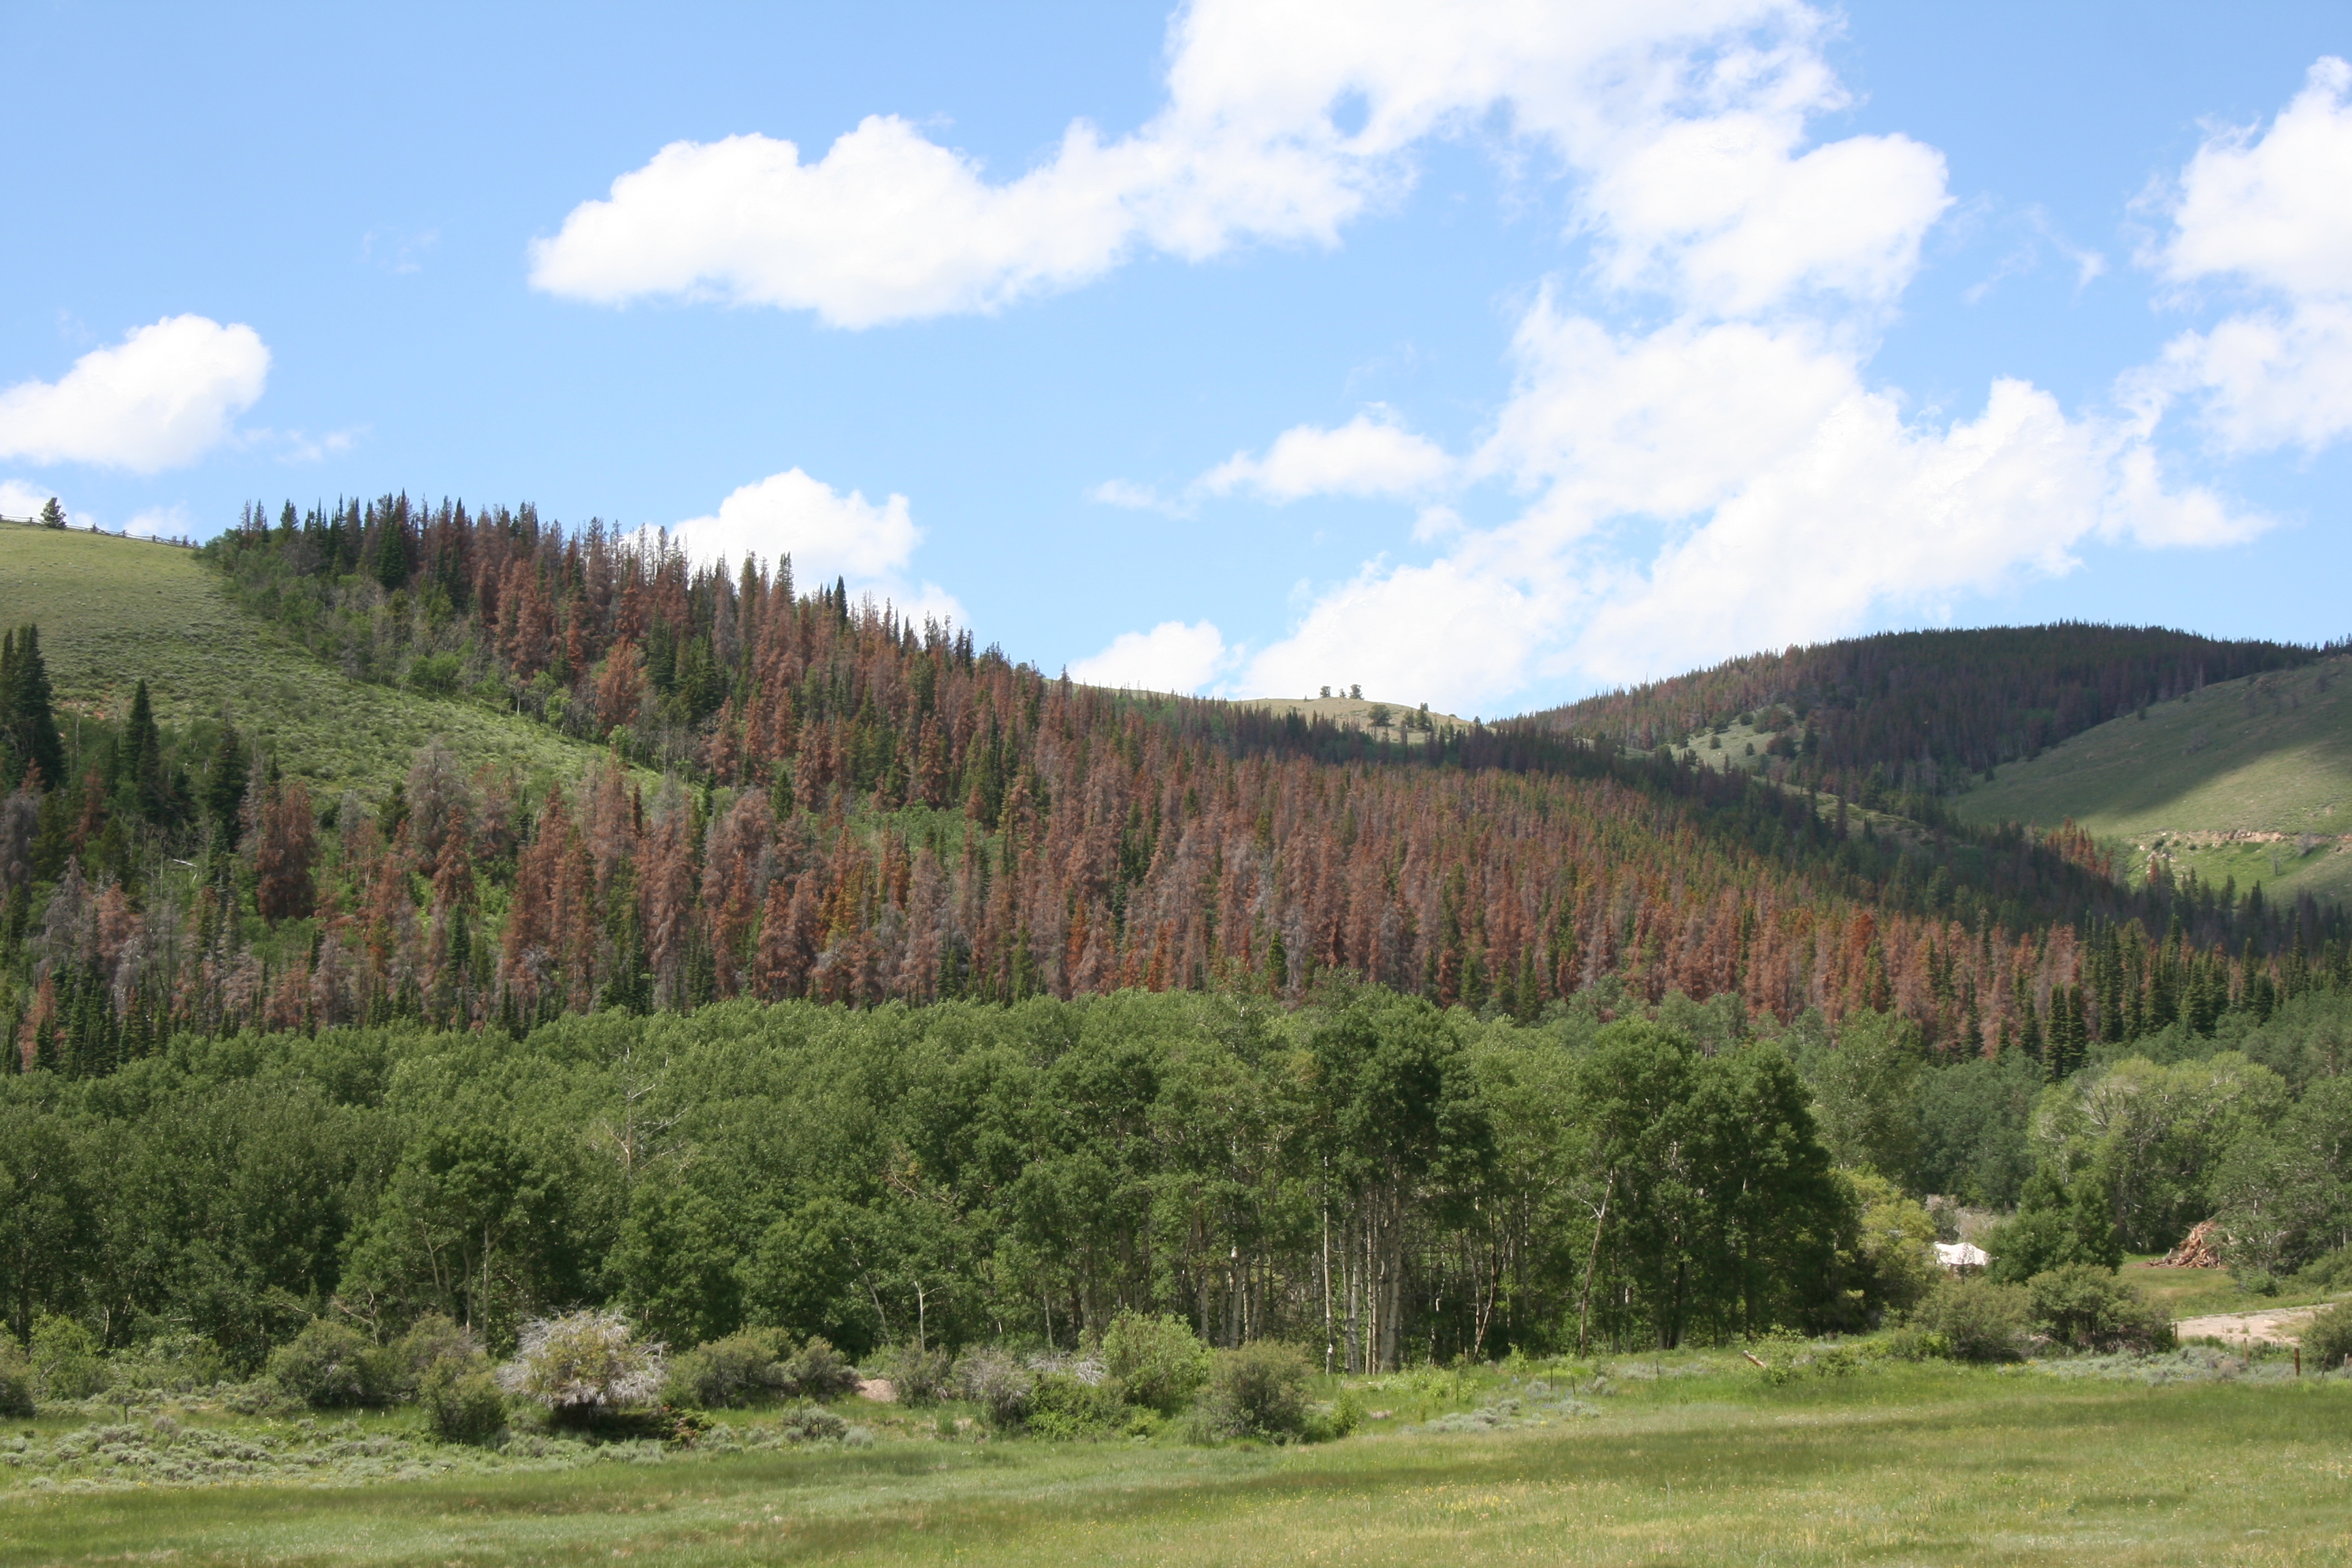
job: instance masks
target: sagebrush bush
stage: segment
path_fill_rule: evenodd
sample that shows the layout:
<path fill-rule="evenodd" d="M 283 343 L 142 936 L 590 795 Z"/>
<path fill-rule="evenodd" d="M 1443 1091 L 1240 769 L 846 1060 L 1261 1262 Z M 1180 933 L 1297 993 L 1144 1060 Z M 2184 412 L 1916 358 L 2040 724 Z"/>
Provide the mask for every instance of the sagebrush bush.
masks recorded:
<path fill-rule="evenodd" d="M 881 1362 L 881 1374 L 888 1380 L 899 1402 L 912 1405 L 929 1405 L 951 1396 L 954 1391 L 953 1360 L 944 1350 L 900 1347 L 889 1352 Z"/>
<path fill-rule="evenodd" d="M 1208 1384 L 1195 1407 L 1194 1434 L 1211 1439 L 1249 1436 L 1279 1438 L 1303 1434 L 1308 1415 L 1307 1392 L 1312 1373 L 1307 1355 L 1296 1346 L 1274 1341 L 1259 1341 L 1214 1354 Z"/>
<path fill-rule="evenodd" d="M 1912 1329 L 1940 1336 L 1951 1358 L 1971 1362 L 1999 1362 L 2017 1359 L 2022 1352 L 2029 1315 L 2029 1298 L 2023 1287 L 1999 1283 L 1982 1277 L 1946 1279 L 1932 1289 L 1911 1317 Z"/>
<path fill-rule="evenodd" d="M 2073 1264 L 2035 1275 L 2025 1285 L 2034 1327 L 2059 1344 L 2077 1351 L 2149 1351 L 2170 1348 L 2175 1335 L 2168 1317 L 2111 1270 L 2095 1264 Z"/>
<path fill-rule="evenodd" d="M 1101 1353 L 1106 1375 L 1119 1395 L 1129 1403 L 1171 1414 L 1187 1405 L 1209 1377 L 1210 1353 L 1187 1324 L 1176 1317 L 1121 1311 L 1102 1336 Z"/>
<path fill-rule="evenodd" d="M 0 1416 L 28 1417 L 36 1414 L 35 1371 L 29 1361 L 20 1352 L 12 1338 L 0 1331 Z"/>
<path fill-rule="evenodd" d="M 770 1330 L 750 1329 L 702 1344 L 673 1359 L 670 1364 L 669 1395 L 673 1402 L 712 1409 L 734 1407 L 775 1392 L 788 1380 L 785 1368 L 780 1363 L 778 1337 Z"/>
<path fill-rule="evenodd" d="M 638 1340 L 625 1320 L 617 1312 L 587 1310 L 558 1318 L 533 1321 L 525 1326 L 516 1358 L 499 1370 L 498 1382 L 506 1392 L 529 1399 L 559 1415 L 582 1416 L 649 1404 L 658 1395 L 666 1380 L 665 1346 Z"/>
<path fill-rule="evenodd" d="M 1003 1351 L 992 1347 L 968 1351 L 956 1363 L 955 1384 L 964 1398 L 980 1406 L 988 1424 L 1001 1430 L 1017 1430 L 1026 1419 L 1036 1376 L 1027 1366 Z"/>
<path fill-rule="evenodd" d="M 2307 1324 L 2300 1336 L 2300 1347 L 2305 1363 L 2315 1370 L 2331 1370 L 2345 1366 L 2352 1358 L 2352 1306 L 2338 1305 L 2323 1309 Z"/>
<path fill-rule="evenodd" d="M 339 1321 L 319 1318 L 307 1324 L 292 1342 L 275 1350 L 268 1360 L 268 1374 L 288 1394 L 315 1408 L 341 1408 L 380 1403 L 389 1394 L 389 1358 L 355 1328 Z"/>
<path fill-rule="evenodd" d="M 856 1368 L 824 1338 L 814 1336 L 782 1363 L 780 1385 L 788 1394 L 813 1399 L 835 1398 L 856 1390 L 861 1379 Z"/>
<path fill-rule="evenodd" d="M 803 1401 L 785 1410 L 781 1425 L 782 1435 L 791 1442 L 837 1440 L 847 1435 L 849 1425 L 844 1418 L 814 1403 Z"/>

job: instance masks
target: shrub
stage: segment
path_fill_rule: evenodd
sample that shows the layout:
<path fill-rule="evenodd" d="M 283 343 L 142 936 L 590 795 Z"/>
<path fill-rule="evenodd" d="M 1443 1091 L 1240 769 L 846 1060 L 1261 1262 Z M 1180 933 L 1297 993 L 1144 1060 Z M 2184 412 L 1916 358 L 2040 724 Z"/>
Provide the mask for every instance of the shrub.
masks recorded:
<path fill-rule="evenodd" d="M 2306 1288 L 2336 1289 L 2352 1284 L 2352 1248 L 2342 1248 L 2320 1256 L 2304 1266 L 2297 1273 L 2297 1281 Z"/>
<path fill-rule="evenodd" d="M 1310 1365 L 1305 1353 L 1294 1346 L 1273 1341 L 1259 1341 L 1214 1355 L 1207 1388 L 1195 1410 L 1195 1433 L 1211 1439 L 1246 1436 L 1278 1438 L 1301 1435 L 1307 1423 Z"/>
<path fill-rule="evenodd" d="M 816 1404 L 803 1401 L 787 1410 L 781 1424 L 782 1435 L 791 1442 L 837 1440 L 845 1437 L 849 1430 L 848 1423 L 836 1414 Z"/>
<path fill-rule="evenodd" d="M 823 1337 L 813 1337 L 798 1351 L 782 1363 L 780 1385 L 786 1394 L 812 1400 L 832 1398 L 855 1391 L 861 1380 L 856 1368 Z"/>
<path fill-rule="evenodd" d="M 2352 1357 L 2352 1307 L 2338 1305 L 2320 1310 L 2308 1323 L 2300 1336 L 2300 1345 L 2305 1360 L 2316 1370 L 2325 1370 L 2344 1366 Z"/>
<path fill-rule="evenodd" d="M 499 1370 L 499 1382 L 506 1392 L 524 1397 L 562 1416 L 588 1417 L 602 1410 L 627 1408 L 655 1400 L 665 1382 L 664 1346 L 637 1341 L 628 1324 L 617 1312 L 586 1310 L 554 1319 L 535 1320 L 525 1326 L 516 1358 Z"/>
<path fill-rule="evenodd" d="M 35 1372 L 32 1365 L 18 1350 L 12 1339 L 0 1331 L 0 1416 L 28 1417 L 35 1414 Z"/>
<path fill-rule="evenodd" d="M 1003 1350 L 984 1348 L 965 1352 L 956 1365 L 955 1382 L 965 1398 L 979 1405 L 987 1423 L 1002 1431 L 1018 1429 L 1025 1420 L 1035 1382 L 1034 1373 Z"/>
<path fill-rule="evenodd" d="M 212 1387 L 223 1381 L 226 1373 L 226 1357 L 213 1342 L 198 1334 L 181 1332 L 157 1336 L 112 1358 L 112 1377 L 118 1386 L 172 1394 L 187 1394 Z"/>
<path fill-rule="evenodd" d="M 2094 1264 L 2073 1264 L 2034 1275 L 2025 1286 L 2035 1326 L 2055 1342 L 2075 1350 L 2116 1351 L 2148 1351 L 2170 1347 L 2174 1337 L 2169 1319 L 2109 1270 Z"/>
<path fill-rule="evenodd" d="M 289 1395 L 317 1408 L 336 1408 L 379 1403 L 387 1395 L 389 1360 L 365 1336 L 347 1323 L 321 1318 L 309 1322 L 292 1342 L 274 1351 L 268 1362 L 268 1375 Z"/>
<path fill-rule="evenodd" d="M 950 1396 L 954 1389 L 952 1359 L 945 1351 L 901 1347 L 890 1352 L 883 1363 L 883 1373 L 891 1383 L 898 1401 L 908 1405 L 929 1405 Z"/>
<path fill-rule="evenodd" d="M 785 1381 L 784 1368 L 779 1364 L 777 1338 L 770 1331 L 748 1330 L 698 1346 L 673 1360 L 670 1369 L 670 1396 L 673 1401 L 709 1408 L 734 1407 L 772 1392 Z"/>
<path fill-rule="evenodd" d="M 416 1398 L 432 1377 L 446 1364 L 464 1372 L 488 1372 L 488 1359 L 474 1331 L 438 1313 L 430 1313 L 417 1321 L 385 1353 L 388 1387 L 394 1398 Z"/>
<path fill-rule="evenodd" d="M 1029 1433 L 1041 1437 L 1061 1439 L 1100 1436 L 1122 1428 L 1128 1413 L 1116 1390 L 1106 1384 L 1091 1384 L 1065 1373 L 1048 1373 L 1038 1376 L 1033 1387 L 1024 1425 Z"/>
<path fill-rule="evenodd" d="M 1887 1336 L 1885 1352 L 1893 1359 L 1914 1361 L 1948 1358 L 1953 1352 L 1948 1337 L 1938 1331 L 1906 1326 Z"/>
<path fill-rule="evenodd" d="M 37 1320 L 32 1330 L 29 1358 L 46 1398 L 61 1401 L 81 1400 L 101 1392 L 108 1384 L 107 1372 L 96 1341 L 83 1325 L 70 1318 L 50 1315 Z"/>
<path fill-rule="evenodd" d="M 2011 1361 L 2020 1355 L 2028 1319 L 2029 1300 L 2024 1288 L 2002 1284 L 1980 1277 L 1946 1279 L 1932 1289 L 1913 1315 L 1911 1328 L 1941 1337 L 1951 1357 L 1964 1362 Z"/>
<path fill-rule="evenodd" d="M 485 1367 L 469 1367 L 457 1359 L 443 1359 L 431 1364 L 418 1390 L 418 1397 L 434 1435 L 450 1442 L 479 1444 L 491 1440 L 505 1426 L 505 1403 L 494 1375 Z"/>
<path fill-rule="evenodd" d="M 1174 1316 L 1151 1316 L 1124 1311 L 1116 1316 L 1103 1336 L 1101 1350 L 1106 1375 L 1119 1396 L 1130 1403 L 1171 1414 L 1184 1406 L 1206 1381 L 1210 1371 L 1210 1354 L 1188 1325 Z"/>

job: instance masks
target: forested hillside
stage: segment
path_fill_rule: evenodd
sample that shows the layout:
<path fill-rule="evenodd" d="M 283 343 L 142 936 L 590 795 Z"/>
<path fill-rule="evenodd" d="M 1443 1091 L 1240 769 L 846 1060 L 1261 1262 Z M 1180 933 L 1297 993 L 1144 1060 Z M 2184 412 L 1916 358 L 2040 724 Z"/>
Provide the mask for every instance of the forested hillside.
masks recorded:
<path fill-rule="evenodd" d="M 914 627 L 829 589 L 796 594 L 787 564 L 724 573 L 587 530 L 569 536 L 530 513 L 415 512 L 396 500 L 248 524 L 209 548 L 243 598 L 361 674 L 495 700 L 606 747 L 604 764 L 546 793 L 428 745 L 395 791 L 321 800 L 272 752 L 226 730 L 201 760 L 144 720 L 76 724 L 66 788 L 21 787 L 7 810 L 16 1061 L 100 1073 L 184 1027 L 309 1026 L 401 1016 L 518 1031 L 566 1010 L 688 1008 L 736 995 L 870 1004 L 1166 989 L 1244 990 L 1297 1002 L 1331 975 L 1526 1018 L 1612 975 L 1639 1001 L 1729 994 L 1772 1016 L 1895 1007 L 1940 1051 L 1976 1054 L 2013 1041 L 2065 1061 L 2086 1044 L 2269 1005 L 2347 962 L 2339 917 L 2182 884 L 2119 888 L 2079 835 L 1876 833 L 1825 796 L 1481 727 L 1413 749 L 1201 701 L 1133 700 L 1047 678 L 942 626 Z M 668 781 L 650 789 L 621 769 L 624 756 L 665 764 Z M 11 678 L 26 708 L 37 653 Z"/>
<path fill-rule="evenodd" d="M 2037 755 L 2045 748 L 2121 714 L 2218 682 L 2307 662 L 2323 649 L 2260 641 L 2223 641 L 2176 631 L 2070 623 L 2046 626 L 1891 633 L 1736 658 L 1707 669 L 1589 699 L 1533 717 L 1538 726 L 1645 749 L 1677 742 L 1709 725 L 1778 710 L 1762 727 L 1786 734 L 1787 776 L 1853 799 L 1875 791 L 1946 791 L 2004 763 Z"/>
<path fill-rule="evenodd" d="M 437 1310 L 503 1336 L 533 1311 L 612 1301 L 682 1342 L 765 1321 L 865 1346 L 1025 1337 L 1065 1345 L 1121 1308 L 1179 1311 L 1213 1341 L 1320 1337 L 1346 1364 L 1874 1321 L 1923 1286 L 1879 1245 L 1926 1222 L 1903 1189 L 2021 1208 L 2011 1252 L 2039 1270 L 2166 1244 L 2205 1212 L 2302 1217 L 2244 1225 L 2246 1257 L 2282 1269 L 2326 1254 L 2352 1222 L 2352 1175 L 2330 1163 L 2352 946 L 2339 910 L 2170 876 L 2121 881 L 2087 835 L 1891 819 L 1770 773 L 1721 772 L 1523 725 L 1427 733 L 1411 748 L 1327 724 L 1082 687 L 757 562 L 721 571 L 606 531 L 392 500 L 248 521 L 205 553 L 241 604 L 360 680 L 559 736 L 597 760 L 569 779 L 427 742 L 393 784 L 314 795 L 298 748 L 221 720 L 174 724 L 145 681 L 115 710 L 60 703 L 33 625 L 0 645 L 0 936 L 14 1049 L 0 1052 L 0 1289 L 13 1329 L 68 1313 L 118 1343 L 190 1322 L 242 1365 L 331 1306 L 386 1333 Z"/>

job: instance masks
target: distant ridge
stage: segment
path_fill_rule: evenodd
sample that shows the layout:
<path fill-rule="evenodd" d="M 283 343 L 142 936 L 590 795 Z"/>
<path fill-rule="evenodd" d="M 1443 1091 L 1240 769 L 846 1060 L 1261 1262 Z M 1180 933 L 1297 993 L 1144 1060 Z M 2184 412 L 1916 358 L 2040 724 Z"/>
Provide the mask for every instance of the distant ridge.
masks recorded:
<path fill-rule="evenodd" d="M 1765 708 L 1785 708 L 1802 728 L 1786 773 L 1794 779 L 1852 795 L 1874 768 L 1886 786 L 1942 792 L 2001 763 L 2020 760 L 2125 712 L 2213 683 L 2307 664 L 2326 648 L 2282 642 L 2220 639 L 2168 629 L 2066 622 L 2045 626 L 1886 633 L 1733 658 L 1708 668 L 1598 696 L 1528 716 L 1532 723 L 1643 750 L 1677 743 L 1704 729 Z"/>

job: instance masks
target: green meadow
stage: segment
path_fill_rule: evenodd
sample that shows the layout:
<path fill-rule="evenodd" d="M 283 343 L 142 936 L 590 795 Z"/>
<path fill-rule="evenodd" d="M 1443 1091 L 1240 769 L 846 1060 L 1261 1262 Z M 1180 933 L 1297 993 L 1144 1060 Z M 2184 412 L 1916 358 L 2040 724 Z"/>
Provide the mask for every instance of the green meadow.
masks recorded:
<path fill-rule="evenodd" d="M 2352 898 L 2352 857 L 2344 836 L 2352 835 L 2352 660 L 2338 656 L 2300 668 L 2220 684 L 2095 727 L 2027 762 L 2003 765 L 1995 778 L 1954 799 L 1954 812 L 1964 819 L 1987 824 L 2013 820 L 2053 826 L 2068 817 L 2126 852 L 2137 873 L 2157 854 L 2215 884 L 2233 877 L 2241 892 L 2258 880 L 2271 897 L 2307 891 L 2322 898 Z"/>
<path fill-rule="evenodd" d="M 2191 1351 L 2140 1363 L 1984 1368 L 1872 1361 L 1838 1374 L 1801 1372 L 1784 1383 L 1724 1353 L 1631 1359 L 1532 1373 L 1415 1373 L 1361 1384 L 1364 1398 L 1398 1405 L 1360 1436 L 1314 1447 L 1189 1447 L 1169 1437 L 1073 1443 L 986 1440 L 909 1411 L 866 1447 L 650 1457 L 638 1451 L 571 1468 L 356 1485 L 334 1479 L 194 1488 L 68 1482 L 54 1489 L 0 1483 L 0 1564 L 93 1562 L 361 1564 L 876 1563 L 2319 1563 L 2352 1553 L 2352 1384 Z"/>
<path fill-rule="evenodd" d="M 467 700 L 441 700 L 350 679 L 324 665 L 227 601 L 218 578 L 185 549 L 140 539 L 0 524 L 0 623 L 36 622 L 68 733 L 74 712 L 120 718 L 139 679 L 148 679 L 159 722 L 178 727 L 226 715 L 329 799 L 347 787 L 373 798 L 406 773 L 415 751 L 437 735 L 469 769 L 486 763 L 519 770 L 525 779 L 576 778 L 595 753 L 542 725 Z"/>

